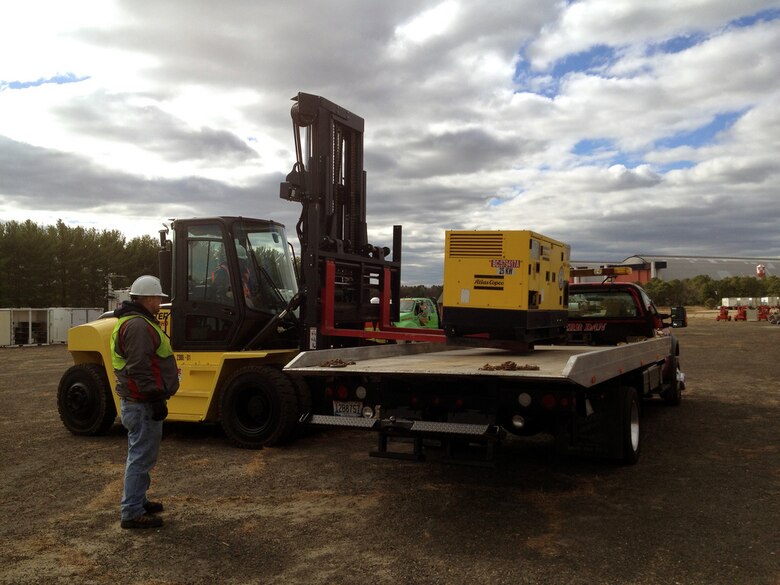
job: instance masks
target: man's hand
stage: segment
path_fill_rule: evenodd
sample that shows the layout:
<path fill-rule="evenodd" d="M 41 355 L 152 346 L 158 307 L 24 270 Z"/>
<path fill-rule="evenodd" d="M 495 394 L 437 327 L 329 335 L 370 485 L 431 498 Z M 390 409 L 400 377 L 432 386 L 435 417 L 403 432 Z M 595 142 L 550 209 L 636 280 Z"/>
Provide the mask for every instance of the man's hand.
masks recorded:
<path fill-rule="evenodd" d="M 168 412 L 167 403 L 165 399 L 158 399 L 150 403 L 152 411 L 152 420 L 157 421 L 162 421 L 166 419 Z"/>

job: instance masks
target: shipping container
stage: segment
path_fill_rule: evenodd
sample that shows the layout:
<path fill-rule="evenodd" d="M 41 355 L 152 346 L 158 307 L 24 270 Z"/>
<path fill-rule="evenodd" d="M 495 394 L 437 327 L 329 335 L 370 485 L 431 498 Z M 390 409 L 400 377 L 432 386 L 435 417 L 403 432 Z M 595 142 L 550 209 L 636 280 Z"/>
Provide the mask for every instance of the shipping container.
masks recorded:
<path fill-rule="evenodd" d="M 0 346 L 8 346 L 12 344 L 12 328 L 11 324 L 12 320 L 11 315 L 11 309 L 0 309 Z"/>
<path fill-rule="evenodd" d="M 103 312 L 101 308 L 78 308 L 56 307 L 48 309 L 49 343 L 67 343 L 68 339 L 68 330 L 73 327 L 87 323 L 98 319 Z"/>
<path fill-rule="evenodd" d="M 104 313 L 102 308 L 78 308 L 54 307 L 52 308 L 6 308 L 0 309 L 0 347 L 31 345 L 41 345 L 53 343 L 68 343 L 68 330 L 72 327 L 96 320 Z"/>
<path fill-rule="evenodd" d="M 48 317 L 46 309 L 20 308 L 10 309 L 11 323 L 11 337 L 9 345 L 38 345 L 47 343 L 48 329 L 47 321 Z"/>

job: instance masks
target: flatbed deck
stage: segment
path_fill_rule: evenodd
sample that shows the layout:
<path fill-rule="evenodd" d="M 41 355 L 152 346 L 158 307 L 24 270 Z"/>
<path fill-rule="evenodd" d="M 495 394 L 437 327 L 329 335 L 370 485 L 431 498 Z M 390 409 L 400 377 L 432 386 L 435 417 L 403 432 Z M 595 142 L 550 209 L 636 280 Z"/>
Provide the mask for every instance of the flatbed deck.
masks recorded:
<path fill-rule="evenodd" d="M 285 371 L 307 376 L 366 375 L 454 377 L 493 377 L 531 379 L 577 384 L 587 388 L 649 364 L 662 361 L 669 352 L 671 341 L 669 337 L 659 337 L 626 345 L 603 347 L 579 346 L 539 346 L 527 352 L 516 352 L 493 348 L 467 348 L 428 343 L 373 346 L 302 352 L 285 367 Z M 506 362 L 514 362 L 519 369 L 482 369 L 486 364 L 495 367 Z"/>

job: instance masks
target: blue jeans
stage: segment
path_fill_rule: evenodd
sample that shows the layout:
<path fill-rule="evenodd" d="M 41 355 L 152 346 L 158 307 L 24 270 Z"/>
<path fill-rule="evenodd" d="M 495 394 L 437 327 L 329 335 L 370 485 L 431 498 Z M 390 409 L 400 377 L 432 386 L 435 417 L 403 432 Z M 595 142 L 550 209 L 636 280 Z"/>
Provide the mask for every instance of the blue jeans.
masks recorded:
<path fill-rule="evenodd" d="M 149 473 L 156 463 L 162 436 L 162 421 L 155 421 L 151 419 L 152 411 L 149 403 L 133 402 L 121 398 L 120 405 L 121 422 L 128 432 L 128 452 L 125 472 L 123 497 L 121 503 L 121 520 L 134 519 L 145 513 L 144 504 L 148 501 L 146 494 L 151 481 Z"/>

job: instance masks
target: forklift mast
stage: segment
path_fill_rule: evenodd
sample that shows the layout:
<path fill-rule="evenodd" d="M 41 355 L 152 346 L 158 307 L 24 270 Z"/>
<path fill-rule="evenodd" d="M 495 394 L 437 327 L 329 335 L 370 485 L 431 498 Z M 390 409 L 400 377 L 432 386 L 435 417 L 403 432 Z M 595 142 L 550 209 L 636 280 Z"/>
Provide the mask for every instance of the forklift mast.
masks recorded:
<path fill-rule="evenodd" d="M 398 320 L 401 258 L 401 226 L 394 226 L 392 256 L 389 248 L 371 245 L 368 241 L 366 217 L 366 174 L 363 168 L 363 141 L 364 119 L 319 96 L 299 92 L 291 109 L 297 162 L 280 187 L 280 198 L 302 203 L 302 212 L 296 227 L 301 246 L 300 291 L 303 298 L 301 306 L 301 350 L 350 345 L 360 338 L 366 322 Z M 370 302 L 378 296 L 380 304 Z"/>

